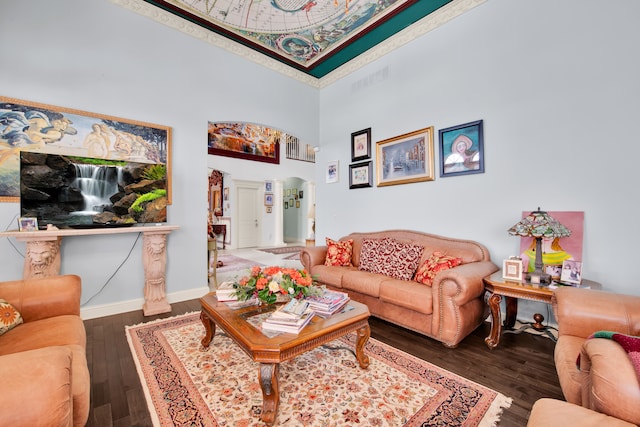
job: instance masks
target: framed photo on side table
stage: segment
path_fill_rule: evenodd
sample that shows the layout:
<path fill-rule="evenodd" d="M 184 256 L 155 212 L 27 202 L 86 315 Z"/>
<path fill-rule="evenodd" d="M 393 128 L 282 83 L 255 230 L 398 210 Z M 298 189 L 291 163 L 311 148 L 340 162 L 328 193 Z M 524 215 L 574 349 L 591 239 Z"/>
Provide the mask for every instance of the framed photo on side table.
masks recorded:
<path fill-rule="evenodd" d="M 370 187 L 372 187 L 373 183 L 372 172 L 372 161 L 364 162 L 363 163 L 353 164 L 349 166 L 349 188 L 352 189 Z"/>
<path fill-rule="evenodd" d="M 507 259 L 503 261 L 503 270 L 502 268 L 503 275 L 503 279 L 507 280 L 516 281 L 522 281 L 523 265 L 521 259 Z"/>
<path fill-rule="evenodd" d="M 582 263 L 574 260 L 563 260 L 562 271 L 560 281 L 566 283 L 580 285 L 582 278 L 581 280 Z"/>
<path fill-rule="evenodd" d="M 439 130 L 440 166 L 440 176 L 445 177 L 470 174 L 484 173 L 483 128 L 483 120 L 476 121 Z"/>
<path fill-rule="evenodd" d="M 352 162 L 369 159 L 371 156 L 371 127 L 363 130 L 351 134 L 351 158 Z"/>

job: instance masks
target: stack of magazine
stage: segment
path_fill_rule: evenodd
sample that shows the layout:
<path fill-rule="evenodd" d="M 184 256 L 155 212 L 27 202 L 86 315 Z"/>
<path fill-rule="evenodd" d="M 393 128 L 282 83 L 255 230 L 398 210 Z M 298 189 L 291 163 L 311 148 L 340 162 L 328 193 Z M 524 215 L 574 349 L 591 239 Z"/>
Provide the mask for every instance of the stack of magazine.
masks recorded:
<path fill-rule="evenodd" d="M 328 317 L 342 309 L 350 299 L 348 293 L 325 289 L 324 290 L 323 294 L 319 296 L 308 296 L 305 298 L 312 310 L 314 310 L 317 315 L 324 318 Z"/>
<path fill-rule="evenodd" d="M 315 313 L 310 307 L 309 303 L 305 300 L 291 299 L 288 303 L 282 306 L 272 313 L 268 318 L 263 321 L 262 326 L 263 330 L 285 332 L 294 334 L 298 334 L 311 320 L 314 317 Z"/>

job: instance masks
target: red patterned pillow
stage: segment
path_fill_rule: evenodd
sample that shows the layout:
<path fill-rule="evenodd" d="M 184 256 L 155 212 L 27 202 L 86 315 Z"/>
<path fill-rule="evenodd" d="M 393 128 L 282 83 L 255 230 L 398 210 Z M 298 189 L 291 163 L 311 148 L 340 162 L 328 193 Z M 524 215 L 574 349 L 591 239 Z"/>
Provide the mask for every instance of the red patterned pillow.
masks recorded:
<path fill-rule="evenodd" d="M 390 238 L 385 238 L 380 240 L 364 239 L 361 252 L 359 269 L 392 277 L 402 280 L 411 280 L 418 266 L 423 250 L 423 246 L 403 242 Z"/>
<path fill-rule="evenodd" d="M 463 261 L 461 258 L 444 255 L 440 252 L 436 251 L 418 268 L 414 280 L 423 284 L 431 286 L 434 277 L 440 272 L 460 265 Z"/>
<path fill-rule="evenodd" d="M 349 239 L 344 241 L 335 241 L 329 238 L 326 238 L 327 252 L 325 262 L 325 266 L 351 266 L 353 245 L 353 239 Z"/>

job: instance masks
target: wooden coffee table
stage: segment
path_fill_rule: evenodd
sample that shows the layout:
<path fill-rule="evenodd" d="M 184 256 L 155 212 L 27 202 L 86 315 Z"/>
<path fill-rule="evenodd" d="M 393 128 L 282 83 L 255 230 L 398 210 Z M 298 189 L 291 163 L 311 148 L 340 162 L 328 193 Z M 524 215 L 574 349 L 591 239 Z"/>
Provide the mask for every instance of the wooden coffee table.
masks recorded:
<path fill-rule="evenodd" d="M 202 308 L 200 318 L 205 328 L 205 335 L 200 343 L 207 349 L 215 334 L 216 324 L 243 350 L 255 361 L 259 363 L 258 376 L 263 396 L 262 421 L 271 425 L 275 420 L 279 401 L 278 372 L 279 364 L 352 332 L 356 332 L 357 338 L 355 349 L 355 356 L 361 368 L 366 369 L 369 365 L 369 358 L 363 351 L 370 334 L 368 319 L 370 314 L 366 305 L 351 300 L 344 310 L 326 319 L 317 316 L 297 335 L 285 333 L 270 337 L 262 333 L 259 327 L 252 325 L 249 319 L 254 316 L 274 310 L 274 306 L 251 306 L 234 310 L 216 299 L 214 291 L 200 298 Z"/>

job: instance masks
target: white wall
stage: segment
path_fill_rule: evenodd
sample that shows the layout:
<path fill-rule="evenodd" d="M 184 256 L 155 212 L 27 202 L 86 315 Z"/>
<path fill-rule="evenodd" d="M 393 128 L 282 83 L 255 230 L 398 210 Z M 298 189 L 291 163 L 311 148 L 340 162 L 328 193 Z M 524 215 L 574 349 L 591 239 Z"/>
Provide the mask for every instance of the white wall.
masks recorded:
<path fill-rule="evenodd" d="M 491 0 L 322 90 L 320 98 L 321 127 L 317 177 L 317 241 L 339 237 L 354 231 L 405 228 L 480 241 L 488 247 L 495 262 L 519 252 L 519 240 L 505 231 L 518 220 L 522 211 L 540 208 L 551 211 L 585 211 L 584 277 L 601 282 L 609 290 L 638 295 L 634 256 L 640 235 L 636 224 L 638 175 L 636 165 L 640 150 L 633 128 L 640 116 L 640 58 L 638 54 L 640 1 L 620 0 L 605 3 L 595 0 L 534 1 L 526 0 Z M 371 126 L 375 152 L 375 142 L 434 125 L 437 178 L 432 182 L 348 190 L 349 145 L 351 133 Z M 437 130 L 483 118 L 485 134 L 485 174 L 439 178 Z M 324 169 L 329 161 L 340 159 L 340 184 L 324 184 Z"/>
<path fill-rule="evenodd" d="M 406 228 L 477 240 L 488 246 L 496 263 L 518 251 L 518 239 L 506 233 L 524 210 L 585 210 L 584 277 L 599 281 L 612 291 L 639 294 L 632 259 L 639 232 L 635 225 L 635 162 L 640 153 L 632 127 L 639 117 L 640 63 L 637 54 L 639 3 L 633 0 L 615 0 L 605 4 L 596 0 L 491 0 L 330 86 L 319 91 L 102 0 L 33 0 L 0 3 L 0 95 L 171 126 L 173 130 L 174 202 L 169 211 L 170 222 L 182 228 L 169 237 L 168 293 L 206 286 L 206 184 L 208 167 L 231 173 L 235 179 L 256 180 L 304 177 L 303 173 L 240 160 L 206 156 L 206 121 L 251 121 L 283 129 L 312 145 L 320 145 L 316 172 L 317 243 L 355 231 Z M 432 182 L 348 190 L 351 133 L 371 126 L 373 141 L 377 141 L 429 126 L 439 129 L 483 118 L 485 127 L 485 174 L 439 178 Z M 97 293 L 127 255 L 135 239 L 134 235 L 66 239 L 63 250 L 63 272 L 79 273 L 84 279 L 84 300 Z M 143 280 L 139 242 L 124 265 L 89 306 L 141 298 Z M 21 277 L 23 259 L 4 238 L 0 242 L 0 281 Z M 19 205 L 1 203 L 0 228 L 14 228 Z M 340 159 L 340 183 L 324 184 L 326 162 Z"/>
<path fill-rule="evenodd" d="M 207 286 L 206 250 L 207 192 L 207 165 L 230 173 L 236 179 L 263 179 L 278 168 L 257 163 L 224 158 L 207 160 L 207 121 L 250 121 L 286 130 L 306 142 L 316 146 L 318 135 L 318 90 L 303 84 L 103 0 L 29 0 L 20 2 L 5 1 L 0 4 L 0 95 L 169 126 L 173 128 L 173 204 L 168 210 L 169 222 L 182 228 L 169 236 L 167 290 L 170 294 Z M 137 236 L 132 234 L 114 236 L 65 238 L 62 251 L 62 273 L 77 273 L 83 278 L 83 302 L 96 295 L 84 308 L 141 299 L 144 279 L 141 263 L 141 240 L 128 256 Z M 12 280 L 22 277 L 24 244 L 0 238 L 0 280 Z M 18 203 L 0 203 L 0 229 L 15 229 L 20 207 Z M 290 164 L 286 176 L 305 176 L 309 172 L 300 172 Z"/>

